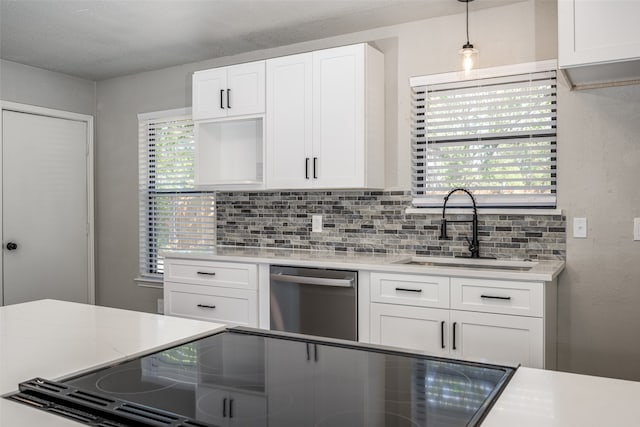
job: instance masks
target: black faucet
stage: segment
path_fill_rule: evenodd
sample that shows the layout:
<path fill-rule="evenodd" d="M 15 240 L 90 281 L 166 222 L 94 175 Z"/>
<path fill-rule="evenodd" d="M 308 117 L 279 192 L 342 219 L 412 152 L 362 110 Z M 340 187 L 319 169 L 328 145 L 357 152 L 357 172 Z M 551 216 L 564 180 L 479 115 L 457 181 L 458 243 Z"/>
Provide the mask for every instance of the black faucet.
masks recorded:
<path fill-rule="evenodd" d="M 440 239 L 450 239 L 447 235 L 447 222 L 462 223 L 472 223 L 472 240 L 465 236 L 465 237 L 469 245 L 470 258 L 480 258 L 479 251 L 478 228 L 478 222 L 477 209 L 475 199 L 471 192 L 463 188 L 455 188 L 448 193 L 444 198 L 444 202 L 442 214 Z M 471 220 L 446 220 L 445 214 L 447 203 L 450 196 L 454 193 L 460 191 L 466 193 L 471 198 L 473 205 L 473 215 Z"/>

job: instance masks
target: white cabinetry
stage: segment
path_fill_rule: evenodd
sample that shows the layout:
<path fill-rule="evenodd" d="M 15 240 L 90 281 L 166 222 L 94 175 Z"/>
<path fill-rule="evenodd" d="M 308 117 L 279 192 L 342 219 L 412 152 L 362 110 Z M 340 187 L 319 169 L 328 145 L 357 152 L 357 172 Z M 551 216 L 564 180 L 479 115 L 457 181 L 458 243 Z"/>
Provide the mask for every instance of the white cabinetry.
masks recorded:
<path fill-rule="evenodd" d="M 258 189 L 263 187 L 264 178 L 263 169 L 264 122 L 265 100 L 265 61 L 249 63 L 195 72 L 193 76 L 193 114 L 196 144 L 195 161 L 195 184 L 200 187 L 219 189 Z"/>
<path fill-rule="evenodd" d="M 267 139 L 266 143 L 267 187 L 272 189 L 329 188 L 382 188 L 384 184 L 384 85 L 383 76 L 384 70 L 383 55 L 365 43 L 267 60 Z"/>
<path fill-rule="evenodd" d="M 164 293 L 164 314 L 235 325 L 258 327 L 257 268 L 256 264 L 230 263 L 174 259 L 165 259 Z"/>
<path fill-rule="evenodd" d="M 193 76 L 193 120 L 201 120 L 235 116 L 264 113 L 265 107 L 265 61 L 254 62 L 195 72 Z"/>
<path fill-rule="evenodd" d="M 640 15 L 640 2 L 625 0 L 558 0 L 558 59 L 560 68 L 564 69 L 572 82 L 576 86 L 636 80 L 640 79 L 640 27 L 637 20 Z"/>
<path fill-rule="evenodd" d="M 424 351 L 430 354 L 497 363 L 520 364 L 530 367 L 555 368 L 555 324 L 556 320 L 555 283 L 529 282 L 383 273 L 371 273 L 370 342 Z M 405 296 L 405 289 L 413 289 L 412 296 Z"/>

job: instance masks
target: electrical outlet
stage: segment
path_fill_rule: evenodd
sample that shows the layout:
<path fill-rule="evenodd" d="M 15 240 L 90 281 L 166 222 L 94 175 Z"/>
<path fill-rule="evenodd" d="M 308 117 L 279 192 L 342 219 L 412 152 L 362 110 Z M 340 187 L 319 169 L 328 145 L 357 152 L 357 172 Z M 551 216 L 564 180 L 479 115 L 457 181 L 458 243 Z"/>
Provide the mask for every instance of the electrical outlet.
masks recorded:
<path fill-rule="evenodd" d="M 323 225 L 322 220 L 322 215 L 312 215 L 312 232 L 322 232 Z"/>
<path fill-rule="evenodd" d="M 160 314 L 164 314 L 164 299 L 160 298 L 158 298 L 157 301 L 157 313 Z"/>
<path fill-rule="evenodd" d="M 640 218 L 634 218 L 634 230 L 633 237 L 634 241 L 640 241 Z"/>
<path fill-rule="evenodd" d="M 573 223 L 573 237 L 576 238 L 586 238 L 587 236 L 587 218 L 574 218 Z"/>

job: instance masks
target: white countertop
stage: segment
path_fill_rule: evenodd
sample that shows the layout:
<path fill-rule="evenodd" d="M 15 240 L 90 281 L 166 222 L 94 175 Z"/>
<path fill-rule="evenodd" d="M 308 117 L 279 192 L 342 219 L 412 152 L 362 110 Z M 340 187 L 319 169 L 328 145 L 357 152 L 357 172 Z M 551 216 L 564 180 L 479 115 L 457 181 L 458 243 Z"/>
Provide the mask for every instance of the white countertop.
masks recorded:
<path fill-rule="evenodd" d="M 623 427 L 640 426 L 640 382 L 619 380 L 615 379 L 528 368 L 519 368 L 510 382 L 483 422 L 481 427 Z"/>
<path fill-rule="evenodd" d="M 33 302 L 0 307 L 0 396 L 15 391 L 19 382 L 38 377 L 56 380 L 100 367 L 110 365 L 156 349 L 181 343 L 222 330 L 224 326 L 219 324 L 104 307 L 51 300 L 42 300 Z M 80 424 L 55 416 L 0 398 L 0 426 L 77 426 Z"/>
<path fill-rule="evenodd" d="M 144 313 L 49 300 L 0 307 L 0 395 L 14 391 L 18 382 L 40 376 L 55 380 L 132 357 L 155 349 L 185 342 L 223 329 L 223 325 Z M 637 426 L 640 418 L 640 382 L 627 381 L 520 367 L 483 422 L 481 427 L 512 427 Z M 57 415 L 52 415 L 0 398 L 0 426 L 33 427 L 72 427 L 80 425 Z"/>
<path fill-rule="evenodd" d="M 282 264 L 305 267 L 319 267 L 341 269 L 351 269 L 405 273 L 496 279 L 551 282 L 564 268 L 565 262 L 558 260 L 541 260 L 530 270 L 522 271 L 487 269 L 468 267 L 451 267 L 399 264 L 398 261 L 409 259 L 411 255 L 367 254 L 304 250 L 278 249 L 244 247 L 228 247 L 220 246 L 211 251 L 166 251 L 161 254 L 167 258 L 173 258 L 197 260 L 209 260 L 231 262 L 247 262 L 263 264 Z"/>

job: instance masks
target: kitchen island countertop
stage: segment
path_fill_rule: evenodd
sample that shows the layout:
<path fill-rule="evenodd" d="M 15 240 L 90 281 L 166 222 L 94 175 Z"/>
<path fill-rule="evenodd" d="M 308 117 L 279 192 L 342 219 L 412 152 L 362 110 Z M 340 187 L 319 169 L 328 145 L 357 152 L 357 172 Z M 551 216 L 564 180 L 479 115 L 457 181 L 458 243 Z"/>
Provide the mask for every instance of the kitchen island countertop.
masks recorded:
<path fill-rule="evenodd" d="M 38 377 L 56 380 L 120 362 L 157 349 L 186 342 L 224 329 L 223 325 L 186 319 L 90 305 L 51 300 L 40 300 L 32 302 L 0 307 L 0 396 L 15 391 L 20 382 Z M 43 426 L 52 427 L 81 425 L 61 417 L 48 414 L 23 405 L 0 398 L 0 426 Z"/>
<path fill-rule="evenodd" d="M 156 349 L 188 341 L 223 329 L 222 325 L 123 310 L 49 300 L 0 307 L 0 395 L 16 390 L 18 382 L 40 376 L 55 380 L 111 364 Z M 635 426 L 640 418 L 640 382 L 627 381 L 520 367 L 483 422 L 482 427 L 518 427 Z M 69 420 L 0 398 L 0 426 L 29 426 L 70 427 L 81 425 Z"/>

